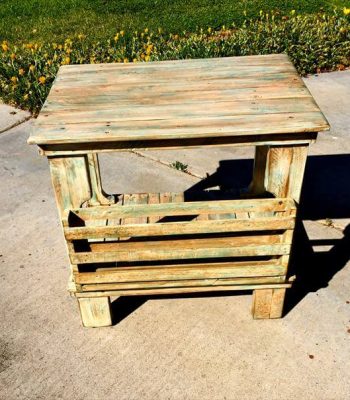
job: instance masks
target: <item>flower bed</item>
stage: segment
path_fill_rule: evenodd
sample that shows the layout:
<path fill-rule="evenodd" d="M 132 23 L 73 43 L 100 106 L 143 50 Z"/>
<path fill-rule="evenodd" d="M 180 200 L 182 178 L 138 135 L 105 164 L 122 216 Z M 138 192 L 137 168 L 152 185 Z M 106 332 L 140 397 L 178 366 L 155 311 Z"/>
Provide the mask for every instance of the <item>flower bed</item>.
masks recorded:
<path fill-rule="evenodd" d="M 262 14 L 258 20 L 248 20 L 240 27 L 223 27 L 219 30 L 200 30 L 194 33 L 171 34 L 161 31 L 151 32 L 146 29 L 141 32 L 119 32 L 110 40 L 91 43 L 84 35 L 78 35 L 74 38 L 68 38 L 62 43 L 28 43 L 19 47 L 5 41 L 0 44 L 0 97 L 6 102 L 35 113 L 39 111 L 46 98 L 60 65 L 71 64 L 114 62 L 145 62 L 158 60 L 234 56 L 287 52 L 301 75 L 345 68 L 350 66 L 350 8 L 330 15 L 323 14 L 299 16 L 292 12 L 290 16 L 281 16 L 275 13 L 269 14 Z"/>

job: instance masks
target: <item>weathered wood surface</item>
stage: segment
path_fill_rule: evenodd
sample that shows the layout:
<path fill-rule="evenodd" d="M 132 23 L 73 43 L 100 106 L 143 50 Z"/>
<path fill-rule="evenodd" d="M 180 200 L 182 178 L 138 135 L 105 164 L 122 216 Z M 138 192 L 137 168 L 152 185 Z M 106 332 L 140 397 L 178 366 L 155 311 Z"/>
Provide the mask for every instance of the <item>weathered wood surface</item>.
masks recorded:
<path fill-rule="evenodd" d="M 294 228 L 295 212 L 295 203 L 289 199 L 256 199 L 185 202 L 183 193 L 144 194 L 121 195 L 116 205 L 82 208 L 72 211 L 64 225 L 65 236 L 68 241 L 89 239 L 89 250 L 70 250 L 70 262 L 79 264 L 101 262 L 99 263 L 129 261 L 176 260 L 233 257 L 280 256 L 289 254 L 292 236 L 286 234 Z M 119 238 L 129 238 L 131 237 L 141 237 L 142 241 L 118 241 Z M 190 237 L 194 234 L 219 234 L 212 237 Z M 110 218 L 118 222 L 114 225 L 103 222 Z M 70 223 L 71 214 L 77 216 L 73 219 L 73 227 Z M 78 226 L 74 226 L 78 216 L 79 220 Z M 172 240 L 167 240 L 168 235 L 173 235 Z M 85 221 L 89 226 L 80 226 Z M 111 238 L 115 241 L 104 241 Z M 197 218 L 204 215 L 206 218 Z M 219 235 L 225 233 L 224 237 Z"/>
<path fill-rule="evenodd" d="M 254 290 L 253 295 L 253 301 L 252 314 L 255 319 L 260 319 L 279 318 L 282 316 L 284 300 L 285 296 L 286 288 L 266 288 L 264 289 Z"/>
<path fill-rule="evenodd" d="M 62 66 L 43 109 L 35 123 L 29 142 L 43 145 L 101 143 L 128 141 L 167 140 L 184 140 L 200 138 L 239 137 L 246 136 L 295 134 L 296 140 L 303 132 L 316 132 L 329 129 L 327 122 L 286 55 L 277 55 L 234 57 L 212 59 L 171 61 L 133 64 L 105 64 L 70 66 Z"/>
<path fill-rule="evenodd" d="M 144 205 L 135 202 L 132 206 L 124 201 L 123 206 L 119 203 L 106 207 L 93 207 L 74 209 L 71 211 L 84 220 L 93 219 L 124 218 L 129 217 L 170 215 L 177 216 L 207 214 L 214 214 L 238 212 L 277 212 L 295 209 L 295 204 L 291 199 L 283 198 L 257 199 L 206 201 L 190 201 L 186 202 L 170 201 L 166 202 L 164 198 L 176 195 L 177 194 L 163 193 L 159 204 L 155 203 Z M 149 194 L 135 194 L 134 199 L 141 199 Z M 131 195 L 126 195 L 128 199 Z"/>
<path fill-rule="evenodd" d="M 112 325 L 112 320 L 110 306 L 110 297 L 99 297 L 97 298 L 78 298 L 78 302 L 83 326 L 88 327 L 101 327 L 108 326 Z"/>
<path fill-rule="evenodd" d="M 187 287 L 165 288 L 137 289 L 126 289 L 102 291 L 86 292 L 76 292 L 75 295 L 78 298 L 96 298 L 110 296 L 118 296 L 141 295 L 160 295 L 184 293 L 210 292 L 229 291 L 253 290 L 257 289 L 261 290 L 266 289 L 285 289 L 291 287 L 291 283 L 273 283 L 271 284 L 242 284 L 210 286 Z"/>
<path fill-rule="evenodd" d="M 64 233 L 67 240 L 110 238 L 146 236 L 173 235 L 214 233 L 237 232 L 256 231 L 277 230 L 294 229 L 295 217 L 282 217 L 274 219 L 268 218 L 240 219 L 217 219 L 214 225 L 212 221 L 203 221 L 197 222 L 187 221 L 151 224 L 144 223 L 136 224 L 126 224 L 118 226 L 108 225 L 110 226 L 97 226 L 96 222 L 94 226 L 80 227 L 64 228 Z"/>

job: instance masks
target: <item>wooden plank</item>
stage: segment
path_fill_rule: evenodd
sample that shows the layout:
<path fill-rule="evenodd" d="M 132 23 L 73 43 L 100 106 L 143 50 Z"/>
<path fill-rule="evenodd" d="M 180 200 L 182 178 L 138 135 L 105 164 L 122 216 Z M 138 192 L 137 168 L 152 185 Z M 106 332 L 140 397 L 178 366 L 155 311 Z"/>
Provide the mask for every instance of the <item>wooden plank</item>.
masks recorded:
<path fill-rule="evenodd" d="M 108 251 L 72 253 L 70 255 L 71 262 L 77 264 L 101 262 L 132 261 L 168 260 L 198 259 L 205 258 L 243 257 L 268 256 L 282 255 L 290 253 L 290 245 L 284 244 L 275 244 L 273 245 L 257 245 L 237 247 L 207 248 L 178 249 L 172 251 L 165 249 L 140 249 L 132 251 L 128 250 L 120 251 Z"/>
<path fill-rule="evenodd" d="M 84 220 L 91 219 L 102 219 L 122 217 L 126 217 L 174 215 L 187 215 L 208 214 L 229 213 L 233 211 L 238 212 L 250 212 L 279 211 L 295 208 L 295 204 L 292 200 L 283 198 L 257 199 L 229 200 L 171 203 L 165 203 L 166 196 L 172 196 L 169 194 L 161 194 L 161 204 L 148 204 L 144 206 L 140 205 L 127 206 L 113 205 L 106 207 L 91 207 L 71 210 Z"/>
<path fill-rule="evenodd" d="M 181 119 L 191 119 L 203 117 L 203 109 L 197 107 L 193 107 L 188 104 L 178 104 L 158 106 L 147 106 L 139 107 L 122 106 L 114 107 L 108 104 L 101 104 L 88 111 L 85 106 L 79 108 L 63 110 L 46 110 L 41 113 L 37 121 L 37 127 L 41 124 L 46 126 L 58 124 L 58 120 L 64 121 L 64 124 L 98 122 L 135 121 L 136 125 L 140 121 L 148 121 L 156 119 L 171 120 L 176 118 Z M 215 101 L 206 104 L 207 110 L 205 114 L 207 118 L 214 118 L 227 117 L 237 115 L 289 113 L 294 113 L 317 112 L 318 108 L 312 98 L 287 99 L 259 100 L 246 102 L 240 101 Z"/>
<path fill-rule="evenodd" d="M 123 64 L 117 63 L 109 63 L 77 65 L 61 66 L 58 76 L 62 79 L 69 79 L 77 75 L 90 76 L 97 74 L 121 74 L 126 75 L 130 74 L 143 75 L 156 75 L 160 71 L 164 73 L 171 70 L 171 73 L 192 72 L 214 73 L 218 70 L 228 69 L 237 70 L 246 69 L 260 71 L 262 67 L 267 70 L 276 71 L 281 69 L 296 72 L 288 57 L 281 55 L 277 57 L 273 55 L 265 56 L 222 57 L 218 58 L 202 59 L 168 60 L 170 61 L 154 61 L 150 63 Z"/>
<path fill-rule="evenodd" d="M 244 71 L 238 76 L 234 76 L 230 79 L 221 79 L 213 74 L 212 79 L 200 80 L 192 79 L 188 80 L 184 79 L 172 79 L 170 74 L 168 78 L 162 79 L 147 80 L 147 76 L 145 75 L 139 79 L 130 82 L 126 79 L 117 81 L 111 81 L 111 76 L 109 80 L 93 79 L 89 83 L 59 82 L 53 86 L 52 90 L 56 95 L 71 93 L 71 96 L 76 96 L 86 90 L 87 94 L 95 95 L 102 91 L 105 93 L 117 93 L 122 91 L 139 90 L 141 84 L 144 83 L 143 90 L 152 90 L 162 94 L 165 90 L 175 92 L 196 89 L 196 90 L 212 88 L 216 89 L 233 88 L 258 87 L 267 87 L 272 85 L 284 87 L 299 87 L 303 85 L 301 78 L 296 74 L 288 72 L 266 74 L 262 72 L 260 75 L 244 76 Z M 143 78 L 147 82 L 142 82 Z"/>
<path fill-rule="evenodd" d="M 269 261 L 248 261 L 234 262 L 212 263 L 189 264 L 169 265 L 138 267 L 120 267 L 93 272 L 75 273 L 75 282 L 81 285 L 86 284 L 91 284 L 121 282 L 132 282 L 143 281 L 201 279 L 233 278 L 244 277 L 275 276 L 279 276 L 284 274 L 284 267 L 273 260 Z"/>
<path fill-rule="evenodd" d="M 205 279 L 192 280 L 164 281 L 157 281 L 120 283 L 118 282 L 103 284 L 95 284 L 83 285 L 81 289 L 84 292 L 99 291 L 106 290 L 104 291 L 121 290 L 146 289 L 158 289 L 178 287 L 184 288 L 185 287 L 201 287 L 231 285 L 265 284 L 282 283 L 281 277 L 276 276 L 272 277 L 262 277 L 240 278 L 231 279 L 229 278 Z"/>
<path fill-rule="evenodd" d="M 135 194 L 126 194 L 124 195 L 123 206 L 142 205 L 142 204 L 147 205 L 148 201 L 148 194 L 144 193 L 139 193 Z M 123 225 L 136 224 L 145 224 L 147 227 L 147 216 L 138 214 L 140 215 L 126 217 L 121 220 L 121 224 L 120 228 L 123 229 Z M 119 235 L 122 236 L 126 236 L 124 235 Z"/>
<path fill-rule="evenodd" d="M 151 63 L 136 63 L 128 64 L 110 63 L 90 64 L 78 65 L 80 64 L 63 66 L 59 69 L 61 74 L 80 73 L 87 71 L 93 71 L 105 69 L 109 70 L 120 69 L 127 69 L 131 70 L 142 69 L 150 69 L 169 68 L 172 70 L 175 68 L 183 69 L 191 66 L 201 68 L 209 68 L 216 69 L 220 65 L 264 65 L 264 66 L 280 64 L 291 64 L 289 57 L 284 53 L 279 54 L 259 55 L 252 55 L 236 57 L 216 57 L 204 59 L 189 59 L 177 60 L 155 61 Z"/>
<path fill-rule="evenodd" d="M 95 226 L 80 227 L 64 228 L 64 233 L 67 240 L 110 238 L 145 236 L 174 235 L 208 233 L 234 232 L 260 231 L 293 229 L 295 224 L 295 217 L 279 217 L 277 218 L 233 219 L 216 219 L 216 222 L 210 221 L 192 221 L 170 222 L 151 224 L 144 224 L 113 226 Z M 228 214 L 214 214 L 225 218 Z"/>
<path fill-rule="evenodd" d="M 148 198 L 148 204 L 159 204 L 160 200 L 160 194 L 158 193 L 149 193 Z M 154 223 L 158 222 L 158 221 L 160 217 L 158 216 L 148 216 L 147 222 L 150 224 L 154 224 Z"/>
<path fill-rule="evenodd" d="M 112 325 L 112 321 L 110 307 L 110 301 L 109 297 L 103 296 L 105 297 L 89 298 L 78 298 L 78 302 L 83 326 L 88 327 L 99 327 L 108 326 Z"/>
<path fill-rule="evenodd" d="M 181 139 L 232 136 L 252 136 L 256 135 L 289 133 L 316 132 L 329 129 L 328 124 L 319 112 L 287 113 L 259 114 L 207 117 L 206 116 L 193 118 L 186 120 L 178 118 L 162 120 L 123 121 L 107 123 L 78 123 L 66 124 L 60 120 L 57 125 L 35 125 L 35 133 L 29 139 L 28 143 L 49 144 L 91 142 L 125 141 L 130 140 Z"/>
<path fill-rule="evenodd" d="M 101 93 L 97 95 L 85 96 L 77 98 L 68 94 L 54 93 L 50 94 L 50 98 L 45 103 L 43 107 L 43 112 L 50 112 L 55 110 L 76 109 L 80 109 L 83 107 L 88 110 L 97 107 L 106 107 L 106 104 L 123 107 L 132 105 L 135 108 L 152 105 L 153 106 L 171 106 L 180 104 L 211 103 L 214 101 L 257 101 L 277 99 L 288 99 L 293 98 L 297 99 L 304 98 L 313 98 L 306 87 L 285 87 L 282 92 L 280 87 L 272 87 L 250 88 L 225 88 L 220 90 L 214 88 L 203 90 L 193 89 L 189 97 L 187 92 L 178 92 L 175 97 L 172 93 L 168 92 L 160 93 L 147 92 L 141 97 L 136 91 L 128 94 L 126 98 L 124 93 Z"/>
<path fill-rule="evenodd" d="M 277 65 L 273 66 L 250 66 L 240 67 L 224 66 L 216 68 L 214 71 L 203 68 L 190 68 L 179 70 L 175 69 L 143 70 L 139 69 L 130 72 L 124 69 L 120 69 L 114 72 L 101 70 L 94 73 L 83 73 L 76 76 L 58 75 L 54 83 L 54 87 L 64 88 L 70 85 L 73 87 L 80 87 L 84 85 L 109 84 L 120 85 L 139 83 L 142 78 L 145 85 L 156 82 L 158 84 L 171 84 L 174 82 L 193 82 L 193 80 L 206 81 L 218 80 L 219 79 L 225 80 L 242 79 L 247 80 L 253 78 L 257 80 L 272 76 L 277 78 L 289 76 L 292 78 L 296 77 L 300 79 L 292 65 Z"/>
<path fill-rule="evenodd" d="M 261 290 L 266 289 L 289 288 L 292 287 L 290 283 L 277 283 L 273 284 L 260 284 L 238 285 L 231 285 L 213 286 L 207 287 L 203 286 L 199 287 L 189 287 L 171 288 L 149 289 L 139 289 L 131 290 L 127 289 L 119 290 L 107 291 L 85 292 L 77 292 L 73 294 L 79 298 L 87 298 L 111 296 L 145 295 L 161 295 L 181 293 L 213 292 L 226 291 L 230 291 L 253 290 L 257 289 Z"/>

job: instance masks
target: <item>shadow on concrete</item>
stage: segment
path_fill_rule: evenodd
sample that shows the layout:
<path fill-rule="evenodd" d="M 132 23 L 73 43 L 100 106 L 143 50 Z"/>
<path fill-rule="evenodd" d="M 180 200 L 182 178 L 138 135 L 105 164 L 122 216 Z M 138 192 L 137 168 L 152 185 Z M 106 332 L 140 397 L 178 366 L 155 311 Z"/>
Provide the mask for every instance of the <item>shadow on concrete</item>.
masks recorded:
<path fill-rule="evenodd" d="M 298 220 L 296 227 L 293 251 L 288 275 L 296 275 L 297 278 L 292 288 L 287 291 L 284 315 L 292 309 L 309 293 L 327 287 L 329 282 L 336 273 L 342 269 L 350 258 L 350 224 L 344 231 L 344 237 L 340 239 L 309 240 L 302 222 L 303 219 L 308 220 L 350 218 L 350 186 L 349 182 L 350 168 L 350 155 L 340 155 L 310 156 L 307 162 Z M 226 160 L 220 161 L 217 171 L 194 185 L 185 192 L 186 201 L 216 198 L 238 198 L 242 188 L 247 187 L 251 181 L 253 168 L 253 160 L 245 159 L 243 160 Z M 153 296 L 121 297 L 112 303 L 116 324 L 143 304 L 149 299 L 166 298 L 177 298 L 210 297 L 247 294 L 247 290 L 246 291 L 218 292 Z M 330 251 L 314 251 L 313 248 L 322 245 L 333 245 Z"/>

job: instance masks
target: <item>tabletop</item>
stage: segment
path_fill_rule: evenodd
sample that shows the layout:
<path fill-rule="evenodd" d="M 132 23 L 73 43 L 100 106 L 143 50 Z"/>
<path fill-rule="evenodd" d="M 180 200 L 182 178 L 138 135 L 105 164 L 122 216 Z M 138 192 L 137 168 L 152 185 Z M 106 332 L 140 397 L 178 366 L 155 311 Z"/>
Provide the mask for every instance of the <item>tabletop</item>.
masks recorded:
<path fill-rule="evenodd" d="M 28 143 L 42 145 L 74 143 L 103 143 L 108 142 L 225 137 L 292 134 L 297 138 L 299 133 L 329 130 L 329 125 L 286 54 L 234 57 L 121 64 L 94 64 L 61 66 L 45 104 L 34 124 Z"/>

